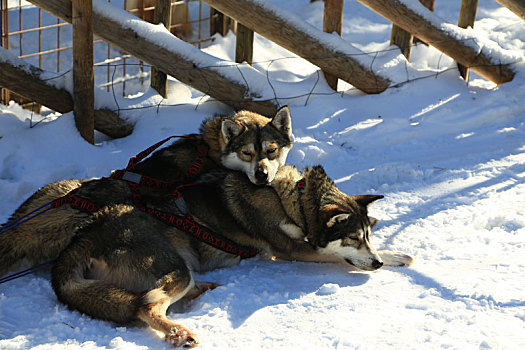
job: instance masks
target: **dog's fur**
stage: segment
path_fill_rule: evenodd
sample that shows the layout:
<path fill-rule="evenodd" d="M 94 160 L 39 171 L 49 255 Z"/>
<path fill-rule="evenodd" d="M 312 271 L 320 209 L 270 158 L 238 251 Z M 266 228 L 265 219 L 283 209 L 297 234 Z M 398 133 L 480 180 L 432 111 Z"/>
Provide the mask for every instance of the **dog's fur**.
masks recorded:
<path fill-rule="evenodd" d="M 92 316 L 122 324 L 145 324 L 162 333 L 167 341 L 176 346 L 194 346 L 198 344 L 196 336 L 186 328 L 168 319 L 165 314 L 168 306 L 186 296 L 194 297 L 207 289 L 212 289 L 217 285 L 209 282 L 194 282 L 192 274 L 239 263 L 239 257 L 216 249 L 173 227 L 165 224 L 131 205 L 118 204 L 109 206 L 98 212 L 83 224 L 70 244 L 60 255 L 52 271 L 52 285 L 59 299 L 70 307 Z M 411 264 L 412 258 L 400 253 L 374 251 L 368 237 L 374 220 L 367 215 L 367 205 L 382 196 L 349 196 L 339 191 L 320 166 L 306 170 L 304 174 L 306 184 L 301 198 L 303 205 L 302 210 L 298 203 L 299 193 L 295 184 L 300 175 L 294 167 L 283 167 L 276 174 L 271 187 L 253 185 L 242 173 L 215 171 L 216 182 L 208 182 L 182 189 L 188 211 L 196 220 L 233 241 L 258 248 L 265 254 L 283 259 L 306 261 L 337 262 L 353 265 L 365 270 L 375 270 L 385 263 L 389 265 Z M 165 199 L 148 205 L 167 212 L 178 211 L 175 202 Z"/>
<path fill-rule="evenodd" d="M 289 108 L 285 106 L 279 110 L 272 119 L 252 112 L 240 111 L 231 116 L 215 116 L 203 122 L 200 129 L 200 135 L 189 135 L 158 151 L 137 164 L 133 172 L 165 181 L 175 181 L 181 178 L 191 165 L 199 151 L 201 144 L 199 137 L 210 147 L 208 153 L 197 175 L 223 166 L 244 172 L 253 183 L 263 185 L 272 180 L 278 168 L 285 163 L 288 152 L 292 145 L 291 136 L 292 128 Z M 36 265 L 55 258 L 68 243 L 73 235 L 76 227 L 90 215 L 66 204 L 61 207 L 46 212 L 0 235 L 0 276 L 11 270 L 26 266 Z M 78 187 L 77 194 L 101 207 L 118 204 L 132 204 L 129 188 L 124 181 L 104 178 L 92 180 L 65 180 L 50 184 L 37 191 L 19 207 L 3 227 L 47 203 L 65 195 Z M 145 188 L 140 188 L 144 197 L 157 197 L 162 195 L 161 191 Z"/>
<path fill-rule="evenodd" d="M 384 197 L 380 195 L 372 195 L 350 196 L 340 191 L 320 166 L 305 169 L 302 175 L 293 165 L 281 167 L 271 185 L 277 194 L 277 198 L 270 190 L 257 188 L 250 184 L 238 173 L 229 173 L 224 180 L 225 196 L 229 209 L 246 230 L 253 232 L 277 231 L 297 240 L 306 240 L 315 250 L 316 255 L 300 256 L 296 252 L 294 258 L 305 261 L 324 261 L 320 255 L 328 257 L 331 261 L 348 263 L 362 270 L 376 270 L 384 264 L 388 266 L 410 265 L 413 259 L 402 253 L 375 250 L 370 243 L 369 236 L 377 220 L 367 214 L 367 206 L 374 201 Z M 301 190 L 297 187 L 297 182 L 302 179 L 305 187 Z"/>

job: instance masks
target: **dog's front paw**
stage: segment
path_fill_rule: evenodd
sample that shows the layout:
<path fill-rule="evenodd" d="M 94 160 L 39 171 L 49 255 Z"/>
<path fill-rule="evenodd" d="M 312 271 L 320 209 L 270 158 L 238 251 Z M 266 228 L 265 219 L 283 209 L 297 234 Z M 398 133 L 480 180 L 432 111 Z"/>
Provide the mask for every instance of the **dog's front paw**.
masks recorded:
<path fill-rule="evenodd" d="M 172 345 L 174 347 L 185 347 L 190 348 L 197 346 L 199 343 L 195 336 L 192 332 L 185 328 L 181 326 L 172 327 L 170 332 L 165 336 L 165 341 Z"/>
<path fill-rule="evenodd" d="M 400 252 L 388 251 L 377 251 L 380 256 L 383 262 L 384 266 L 407 266 L 412 264 L 413 262 L 413 258 L 405 254 Z"/>

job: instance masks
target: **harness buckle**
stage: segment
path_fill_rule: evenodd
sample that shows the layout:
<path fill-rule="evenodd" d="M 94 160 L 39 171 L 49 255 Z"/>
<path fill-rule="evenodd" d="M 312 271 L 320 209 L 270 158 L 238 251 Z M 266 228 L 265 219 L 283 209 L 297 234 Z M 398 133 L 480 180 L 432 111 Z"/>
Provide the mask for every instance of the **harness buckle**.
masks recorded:
<path fill-rule="evenodd" d="M 142 176 L 142 175 L 135 173 L 127 171 L 126 171 L 122 177 L 123 181 L 124 180 L 138 184 L 140 184 L 140 183 Z"/>

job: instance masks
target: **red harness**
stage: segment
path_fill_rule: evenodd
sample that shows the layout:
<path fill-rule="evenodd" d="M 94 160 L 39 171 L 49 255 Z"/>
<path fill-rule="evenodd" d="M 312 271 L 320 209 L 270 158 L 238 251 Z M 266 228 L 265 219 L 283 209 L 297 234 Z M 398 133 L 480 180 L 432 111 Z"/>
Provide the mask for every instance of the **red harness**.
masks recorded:
<path fill-rule="evenodd" d="M 203 141 L 200 145 L 196 156 L 193 162 L 189 168 L 180 179 L 170 182 L 163 181 L 147 176 L 138 174 L 133 172 L 136 164 L 148 156 L 159 147 L 170 139 L 180 136 L 171 136 L 146 149 L 130 159 L 126 168 L 122 170 L 116 170 L 108 178 L 127 181 L 131 191 L 134 204 L 140 210 L 154 216 L 168 225 L 173 226 L 220 250 L 245 258 L 250 258 L 258 254 L 259 250 L 256 248 L 246 246 L 236 243 L 221 235 L 211 231 L 207 228 L 199 224 L 189 215 L 177 215 L 146 207 L 141 204 L 141 195 L 139 190 L 141 186 L 160 189 L 167 189 L 172 190 L 171 196 L 174 200 L 178 200 L 182 199 L 182 194 L 177 190 L 186 185 L 182 184 L 193 178 L 198 172 L 204 163 L 209 148 Z M 97 211 L 101 208 L 96 204 L 77 195 L 75 189 L 64 196 L 55 200 L 51 204 L 51 208 L 56 208 L 68 203 L 73 207 L 80 210 L 92 213 Z M 195 139 L 189 136 L 182 136 L 189 138 Z"/>

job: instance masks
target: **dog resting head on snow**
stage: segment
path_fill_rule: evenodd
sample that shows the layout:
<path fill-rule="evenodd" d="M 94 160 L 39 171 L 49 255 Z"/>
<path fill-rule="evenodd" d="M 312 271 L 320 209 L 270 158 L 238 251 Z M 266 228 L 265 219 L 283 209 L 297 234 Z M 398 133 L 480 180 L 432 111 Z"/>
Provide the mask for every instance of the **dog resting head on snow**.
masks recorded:
<path fill-rule="evenodd" d="M 244 172 L 252 183 L 258 185 L 266 185 L 272 181 L 278 169 L 285 164 L 288 153 L 292 146 L 292 129 L 290 111 L 286 105 L 278 110 L 274 117 L 270 119 L 254 112 L 244 111 L 237 112 L 231 117 L 214 117 L 204 122 L 201 128 L 201 133 L 205 141 L 210 147 L 210 158 L 219 160 L 220 164 L 227 168 Z"/>
<path fill-rule="evenodd" d="M 377 220 L 368 215 L 368 205 L 384 196 L 380 195 L 372 195 L 350 196 L 340 191 L 335 184 L 326 174 L 323 168 L 319 166 L 305 169 L 302 175 L 295 167 L 285 166 L 280 169 L 271 185 L 277 192 L 290 220 L 284 219 L 280 225 L 281 229 L 291 237 L 298 239 L 305 239 L 315 248 L 316 252 L 322 255 L 329 255 L 342 260 L 362 270 L 375 270 L 384 265 L 391 266 L 411 265 L 412 258 L 402 253 L 387 251 L 377 251 L 371 244 L 369 239 L 372 227 L 376 224 Z"/>

